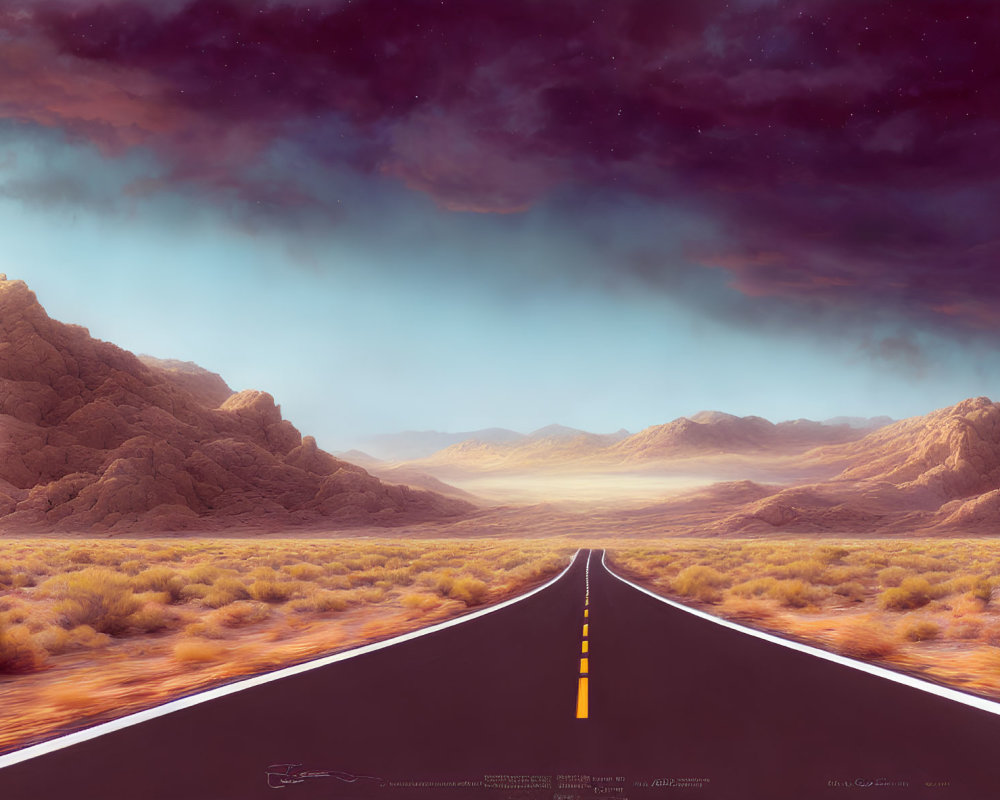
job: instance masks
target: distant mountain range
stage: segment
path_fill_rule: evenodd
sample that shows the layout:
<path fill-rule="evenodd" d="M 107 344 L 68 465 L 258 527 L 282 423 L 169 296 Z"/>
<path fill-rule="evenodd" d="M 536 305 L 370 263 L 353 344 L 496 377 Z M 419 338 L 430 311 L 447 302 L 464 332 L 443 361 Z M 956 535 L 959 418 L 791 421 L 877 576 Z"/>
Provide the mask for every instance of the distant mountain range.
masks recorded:
<path fill-rule="evenodd" d="M 493 428 L 455 433 L 432 431 L 406 431 L 398 433 L 375 435 L 356 443 L 356 451 L 382 461 L 411 461 L 425 458 L 454 445 L 470 442 L 486 445 L 515 445 L 544 440 L 568 440 L 580 435 L 595 436 L 584 431 L 553 424 L 526 434 L 503 428 Z M 622 430 L 606 436 L 609 441 L 621 439 L 628 435 L 628 431 Z"/>
<path fill-rule="evenodd" d="M 886 418 L 829 424 L 802 419 L 775 424 L 756 416 L 739 417 L 716 411 L 704 411 L 689 417 L 682 417 L 665 424 L 653 426 L 631 435 L 625 429 L 612 434 L 597 434 L 557 425 L 548 426 L 532 433 L 499 441 L 471 436 L 413 462 L 415 466 L 430 469 L 452 466 L 475 470 L 523 469 L 568 466 L 627 465 L 722 454 L 752 453 L 795 454 L 820 445 L 854 441 L 885 422 Z"/>

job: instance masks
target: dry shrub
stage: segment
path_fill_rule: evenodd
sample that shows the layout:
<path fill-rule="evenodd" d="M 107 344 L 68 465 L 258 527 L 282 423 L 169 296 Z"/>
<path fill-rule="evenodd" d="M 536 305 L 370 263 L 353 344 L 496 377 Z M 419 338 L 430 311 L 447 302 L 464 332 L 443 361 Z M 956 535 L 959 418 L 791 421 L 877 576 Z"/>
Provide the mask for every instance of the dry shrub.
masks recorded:
<path fill-rule="evenodd" d="M 139 591 L 152 591 L 168 593 L 173 603 L 181 599 L 181 594 L 184 584 L 179 575 L 172 568 L 160 565 L 151 567 L 141 572 L 132 579 L 132 586 Z"/>
<path fill-rule="evenodd" d="M 140 573 L 144 567 L 144 563 L 140 560 L 134 558 L 121 562 L 118 568 L 122 573 L 134 576 Z"/>
<path fill-rule="evenodd" d="M 399 568 L 395 569 L 387 569 L 383 576 L 383 580 L 395 586 L 407 586 L 412 584 L 414 580 L 410 570 L 406 568 Z"/>
<path fill-rule="evenodd" d="M 919 619 L 905 622 L 900 627 L 900 634 L 906 639 L 913 642 L 928 641 L 939 637 L 941 632 L 940 626 L 932 621 L 924 619 Z"/>
<path fill-rule="evenodd" d="M 931 600 L 935 593 L 930 584 L 924 577 L 907 577 L 898 586 L 884 590 L 879 597 L 879 604 L 883 609 L 897 611 L 911 610 L 924 606 Z"/>
<path fill-rule="evenodd" d="M 284 602 L 292 596 L 296 588 L 294 584 L 267 579 L 259 579 L 250 584 L 248 591 L 251 598 L 258 601 L 270 603 Z"/>
<path fill-rule="evenodd" d="M 89 564 L 93 562 L 93 557 L 91 551 L 85 548 L 73 548 L 67 552 L 66 557 L 69 562 L 76 564 Z"/>
<path fill-rule="evenodd" d="M 379 573 L 372 571 L 361 571 L 352 573 L 348 577 L 349 582 L 352 587 L 373 586 L 379 581 Z"/>
<path fill-rule="evenodd" d="M 199 640 L 197 641 L 183 641 L 177 644 L 173 651 L 173 659 L 181 663 L 205 663 L 219 660 L 225 653 L 225 648 L 217 642 Z"/>
<path fill-rule="evenodd" d="M 856 581 L 850 581 L 840 584 L 833 588 L 834 594 L 844 597 L 855 602 L 862 602 L 866 597 L 868 592 L 864 585 Z"/>
<path fill-rule="evenodd" d="M 343 592 L 336 592 L 324 590 L 310 592 L 306 597 L 294 599 L 287 603 L 284 608 L 290 611 L 298 613 L 318 613 L 341 612 L 350 607 L 349 593 Z"/>
<path fill-rule="evenodd" d="M 986 576 L 982 576 L 975 581 L 970 590 L 970 594 L 974 598 L 979 600 L 988 605 L 993 596 L 994 584 L 993 580 Z"/>
<path fill-rule="evenodd" d="M 22 624 L 0 628 L 0 673 L 21 673 L 33 671 L 41 667 L 46 660 L 46 653 L 44 649 L 35 639 L 28 628 Z"/>
<path fill-rule="evenodd" d="M 298 563 L 282 568 L 284 572 L 293 579 L 312 582 L 317 581 L 324 573 L 322 568 L 313 564 L 307 563 Z"/>
<path fill-rule="evenodd" d="M 482 604 L 488 595 L 489 591 L 488 585 L 479 579 L 468 577 L 462 577 L 455 580 L 447 593 L 449 597 L 463 602 L 468 606 L 472 606 Z"/>
<path fill-rule="evenodd" d="M 181 618 L 175 611 L 160 603 L 147 603 L 129 617 L 129 623 L 132 628 L 145 633 L 152 633 L 173 627 L 179 623 Z"/>
<path fill-rule="evenodd" d="M 410 592 L 403 595 L 401 602 L 404 607 L 426 611 L 437 607 L 441 605 L 441 599 L 438 595 L 419 592 Z"/>
<path fill-rule="evenodd" d="M 421 576 L 421 582 L 434 588 L 440 594 L 447 597 L 456 579 L 454 574 L 454 570 L 448 569 L 440 570 Z"/>
<path fill-rule="evenodd" d="M 952 590 L 952 585 L 949 581 L 952 576 L 950 572 L 942 571 L 938 570 L 924 573 L 919 576 L 925 579 L 931 584 L 937 587 L 937 590 L 943 594 Z"/>
<path fill-rule="evenodd" d="M 89 626 L 83 625 L 67 630 L 59 626 L 52 625 L 44 628 L 36 634 L 35 639 L 39 646 L 52 655 L 57 655 L 67 652 L 96 649 L 106 646 L 111 640 L 108 635 L 99 633 Z"/>
<path fill-rule="evenodd" d="M 71 643 L 73 647 L 81 649 L 93 649 L 104 646 L 110 643 L 111 639 L 107 634 L 100 633 L 88 625 L 79 625 L 70 630 L 71 638 Z"/>
<path fill-rule="evenodd" d="M 227 633 L 216 620 L 209 620 L 205 619 L 203 620 L 191 623 L 185 626 L 183 632 L 185 636 L 213 639 L 219 639 L 226 638 Z"/>
<path fill-rule="evenodd" d="M 821 580 L 824 584 L 836 585 L 853 582 L 859 582 L 867 578 L 869 573 L 862 568 L 855 566 L 832 566 L 827 569 Z"/>
<path fill-rule="evenodd" d="M 200 601 L 212 592 L 212 587 L 208 585 L 200 583 L 195 583 L 182 586 L 180 592 L 180 599 L 186 602 L 195 601 Z"/>
<path fill-rule="evenodd" d="M 870 616 L 865 616 L 846 621 L 837 631 L 834 638 L 836 648 L 842 653 L 848 656 L 861 659 L 882 658 L 890 656 L 897 652 L 898 646 L 889 628 L 881 621 Z"/>
<path fill-rule="evenodd" d="M 47 627 L 37 633 L 35 638 L 38 645 L 48 653 L 54 655 L 66 652 L 71 649 L 71 643 L 72 637 L 70 632 L 60 626 L 53 625 Z"/>
<path fill-rule="evenodd" d="M 792 608 L 804 608 L 812 605 L 823 598 L 823 592 L 800 579 L 777 581 L 770 589 L 768 594 L 784 606 Z"/>
<path fill-rule="evenodd" d="M 891 566 L 878 572 L 877 578 L 880 585 L 884 587 L 898 587 L 905 579 L 911 575 L 911 571 L 899 566 Z"/>
<path fill-rule="evenodd" d="M 122 635 L 129 627 L 129 617 L 140 608 L 140 604 L 133 592 L 128 578 L 103 567 L 91 567 L 83 570 L 53 577 L 47 580 L 41 588 L 44 594 L 60 598 L 54 609 L 64 627 L 74 627 L 80 625 L 89 625 L 99 632 L 115 635 Z"/>
<path fill-rule="evenodd" d="M 840 562 L 851 554 L 851 551 L 846 548 L 839 546 L 822 546 L 816 550 L 816 557 L 826 564 L 834 564 Z"/>
<path fill-rule="evenodd" d="M 369 587 L 370 588 L 356 589 L 342 594 L 346 597 L 352 598 L 355 602 L 371 604 L 381 602 L 387 598 L 387 592 L 383 589 L 379 588 Z"/>
<path fill-rule="evenodd" d="M 171 601 L 170 593 L 151 591 L 146 592 L 138 593 L 135 594 L 136 599 L 142 604 L 151 603 L 157 603 L 163 605 L 169 605 Z"/>
<path fill-rule="evenodd" d="M 340 612 L 346 610 L 350 605 L 349 595 L 344 592 L 321 590 L 312 594 L 309 599 L 316 611 L 321 612 Z"/>
<path fill-rule="evenodd" d="M 249 578 L 254 580 L 275 581 L 280 581 L 283 576 L 277 571 L 271 567 L 265 566 L 259 566 L 249 571 Z"/>
<path fill-rule="evenodd" d="M 683 595 L 705 602 L 717 602 L 721 597 L 720 588 L 728 584 L 728 578 L 714 568 L 701 565 L 693 565 L 682 570 L 672 582 L 673 590 Z"/>
<path fill-rule="evenodd" d="M 271 613 L 269 608 L 264 602 L 237 601 L 212 612 L 208 616 L 208 623 L 216 623 L 225 627 L 234 628 L 257 623 L 267 619 Z"/>
<path fill-rule="evenodd" d="M 202 563 L 194 566 L 185 572 L 183 579 L 186 584 L 212 584 L 216 582 L 220 574 L 220 569 L 215 565 L 206 563 Z"/>
<path fill-rule="evenodd" d="M 206 593 L 202 595 L 201 602 L 208 607 L 217 608 L 224 606 L 239 600 L 243 600 L 250 597 L 248 589 L 238 578 L 224 577 L 216 580 Z"/>

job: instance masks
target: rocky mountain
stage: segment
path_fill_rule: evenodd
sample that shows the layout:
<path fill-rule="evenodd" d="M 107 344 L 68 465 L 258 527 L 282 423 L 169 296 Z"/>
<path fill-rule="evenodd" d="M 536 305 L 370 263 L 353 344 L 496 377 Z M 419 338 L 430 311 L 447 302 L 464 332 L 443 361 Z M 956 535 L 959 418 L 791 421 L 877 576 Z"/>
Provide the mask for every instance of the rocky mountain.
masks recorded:
<path fill-rule="evenodd" d="M 722 526 L 730 529 L 861 530 L 888 529 L 895 530 L 994 527 L 1000 520 L 1000 404 L 979 396 L 916 418 L 906 419 L 873 431 L 857 441 L 815 449 L 806 458 L 841 465 L 842 471 L 830 481 L 784 489 L 744 507 L 726 519 Z"/>
<path fill-rule="evenodd" d="M 248 390 L 234 394 L 220 377 L 192 365 L 137 356 L 108 343 L 93 339 L 85 328 L 51 320 L 24 282 L 0 280 L 0 530 L 46 529 L 92 531 L 209 530 L 236 525 L 272 528 L 301 525 L 389 524 L 468 515 L 473 506 L 432 493 L 383 483 L 359 467 L 323 452 L 312 437 L 302 437 L 266 392 Z"/>
<path fill-rule="evenodd" d="M 220 375 L 211 372 L 191 362 L 184 362 L 172 359 L 160 359 L 147 355 L 141 354 L 137 356 L 139 361 L 154 371 L 158 371 L 175 384 L 191 393 L 203 405 L 209 408 L 217 408 L 235 393 L 226 383 Z"/>
<path fill-rule="evenodd" d="M 828 456 L 842 455 L 849 464 L 839 478 L 847 480 L 876 480 L 888 482 L 903 488 L 930 487 L 950 499 L 969 496 L 1000 487 L 1000 406 L 984 396 L 965 400 L 954 406 L 939 410 L 925 416 L 907 419 L 873 432 L 856 443 L 827 451 Z"/>

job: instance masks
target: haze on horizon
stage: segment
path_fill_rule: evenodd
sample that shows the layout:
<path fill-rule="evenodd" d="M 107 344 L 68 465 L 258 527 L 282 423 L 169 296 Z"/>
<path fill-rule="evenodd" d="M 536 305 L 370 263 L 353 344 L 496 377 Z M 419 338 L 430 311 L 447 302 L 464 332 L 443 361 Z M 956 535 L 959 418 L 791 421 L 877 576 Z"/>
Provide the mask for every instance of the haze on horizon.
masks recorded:
<path fill-rule="evenodd" d="M 28 282 L 50 315 L 138 353 L 197 362 L 234 387 L 269 390 L 294 424 L 334 451 L 375 433 L 503 427 L 528 432 L 554 422 L 597 432 L 640 429 L 707 408 L 771 419 L 920 415 L 971 396 L 997 394 L 1000 287 L 997 283 L 1000 120 L 1000 8 L 989 2 L 898 4 L 857 12 L 832 1 L 752 0 L 696 3 L 629 0 L 598 11 L 571 2 L 486 4 L 471 0 L 393 4 L 381 0 L 237 3 L 229 1 L 0 2 L 0 223 L 6 245 L 0 270 Z"/>

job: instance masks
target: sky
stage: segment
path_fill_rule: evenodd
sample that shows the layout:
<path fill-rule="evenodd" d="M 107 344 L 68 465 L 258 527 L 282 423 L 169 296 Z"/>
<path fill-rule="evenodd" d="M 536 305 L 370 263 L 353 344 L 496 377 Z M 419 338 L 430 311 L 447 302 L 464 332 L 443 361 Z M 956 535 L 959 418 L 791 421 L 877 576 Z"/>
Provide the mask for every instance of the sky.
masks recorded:
<path fill-rule="evenodd" d="M 527 431 L 555 422 L 598 432 L 636 430 L 706 408 L 783 419 L 921 414 L 975 395 L 999 396 L 1000 345 L 1000 5 L 962 0 L 851 4 L 829 0 L 504 0 L 286 0 L 267 2 L 215 0 L 0 1 L 0 271 L 27 282 L 51 315 L 134 352 L 192 361 L 221 374 L 234 389 L 260 388 L 273 394 L 288 419 L 329 449 L 346 449 L 371 434 L 410 429 L 456 431 L 498 426 Z"/>

